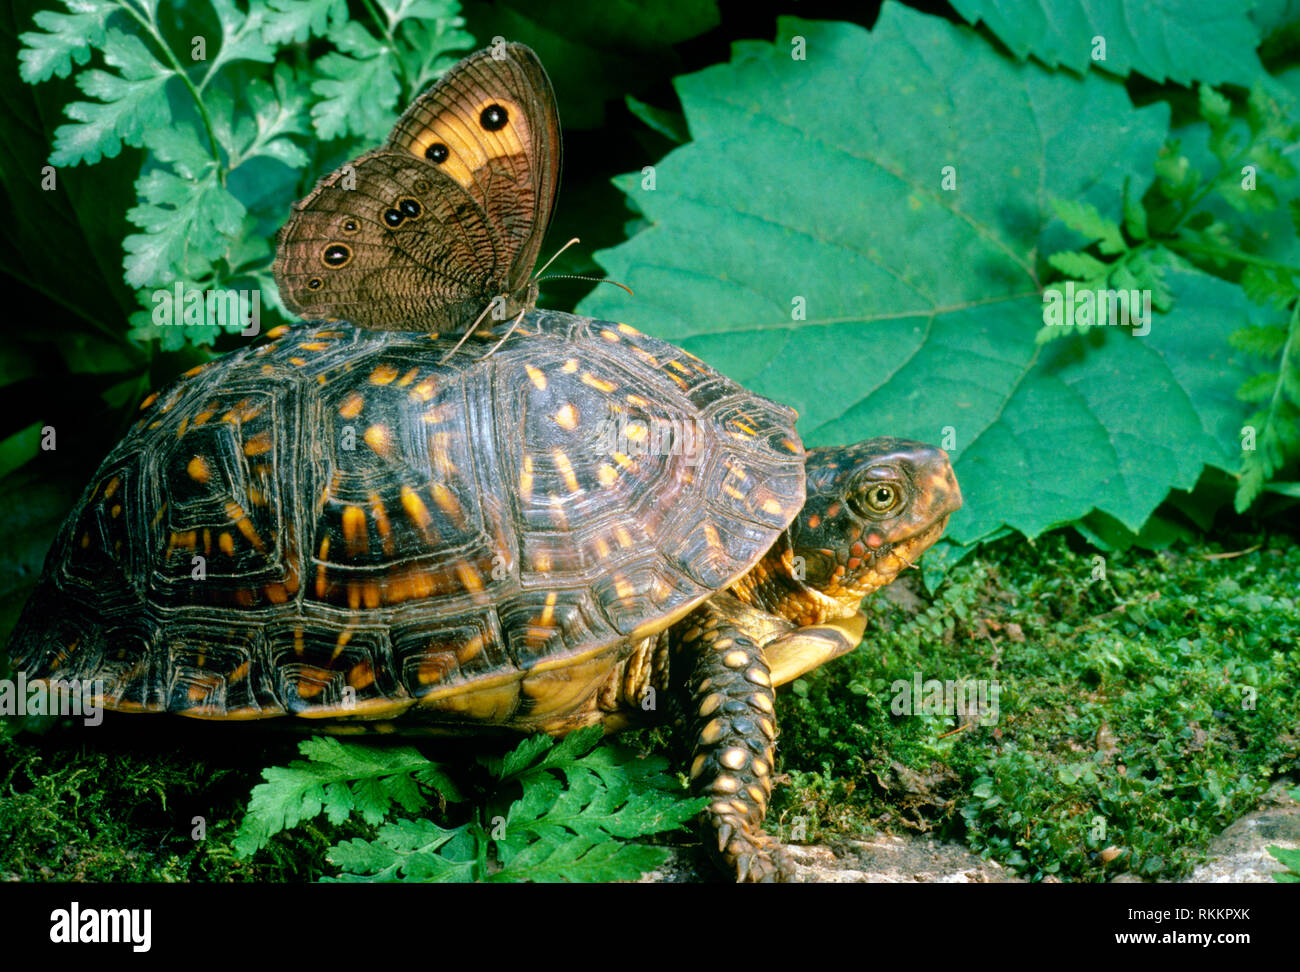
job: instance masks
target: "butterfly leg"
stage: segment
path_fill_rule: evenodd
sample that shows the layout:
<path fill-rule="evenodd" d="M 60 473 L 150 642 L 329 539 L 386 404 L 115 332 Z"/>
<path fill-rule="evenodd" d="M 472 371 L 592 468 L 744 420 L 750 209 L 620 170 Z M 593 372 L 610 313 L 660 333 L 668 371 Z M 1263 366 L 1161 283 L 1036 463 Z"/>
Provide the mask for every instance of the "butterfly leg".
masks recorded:
<path fill-rule="evenodd" d="M 474 333 L 492 308 L 495 302 L 490 302 L 471 325 L 465 332 L 455 346 L 451 349 L 440 359 L 439 364 L 444 364 L 457 352 Z"/>
<path fill-rule="evenodd" d="M 484 360 L 488 358 L 498 350 L 501 346 L 520 325 L 528 309 L 524 308 L 514 319 L 510 327 L 506 332 L 480 360 Z"/>

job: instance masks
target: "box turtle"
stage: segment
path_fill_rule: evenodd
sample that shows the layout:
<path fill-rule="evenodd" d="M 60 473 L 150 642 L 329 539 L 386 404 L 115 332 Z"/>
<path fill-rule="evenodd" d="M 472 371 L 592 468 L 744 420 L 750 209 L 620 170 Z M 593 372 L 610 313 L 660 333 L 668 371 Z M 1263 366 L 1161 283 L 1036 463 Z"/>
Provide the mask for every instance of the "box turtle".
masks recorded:
<path fill-rule="evenodd" d="M 294 715 L 337 729 L 407 729 L 461 733 L 489 728 L 560 733 L 598 722 L 612 730 L 669 716 L 688 726 L 693 786 L 714 798 L 707 816 L 722 860 L 742 881 L 779 879 L 788 864 L 760 829 L 773 784 L 774 687 L 856 647 L 864 631 L 861 598 L 890 581 L 938 537 L 961 498 L 946 454 L 923 444 L 886 438 L 805 453 L 790 409 L 750 393 L 689 354 L 628 327 L 549 311 L 531 311 L 523 330 L 488 358 L 467 349 L 440 363 L 453 338 L 331 323 L 275 329 L 271 341 L 198 367 L 143 403 L 141 420 L 107 458 L 63 525 L 10 643 L 13 665 L 31 680 L 78 680 L 109 709 L 231 721 Z"/>

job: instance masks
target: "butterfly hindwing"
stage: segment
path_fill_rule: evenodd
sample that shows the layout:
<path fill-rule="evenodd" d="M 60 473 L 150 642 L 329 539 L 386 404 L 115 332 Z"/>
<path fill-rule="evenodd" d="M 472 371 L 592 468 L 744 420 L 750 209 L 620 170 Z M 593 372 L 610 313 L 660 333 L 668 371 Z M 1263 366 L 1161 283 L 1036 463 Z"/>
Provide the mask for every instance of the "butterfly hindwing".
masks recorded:
<path fill-rule="evenodd" d="M 494 294 L 508 271 L 506 257 L 494 240 L 486 216 L 477 202 L 450 178 L 404 153 L 381 150 L 368 154 L 321 181 L 281 230 L 275 272 L 287 309 L 308 319 L 346 319 L 363 326 L 397 330 L 436 330 L 461 327 L 482 309 L 485 294 Z"/>

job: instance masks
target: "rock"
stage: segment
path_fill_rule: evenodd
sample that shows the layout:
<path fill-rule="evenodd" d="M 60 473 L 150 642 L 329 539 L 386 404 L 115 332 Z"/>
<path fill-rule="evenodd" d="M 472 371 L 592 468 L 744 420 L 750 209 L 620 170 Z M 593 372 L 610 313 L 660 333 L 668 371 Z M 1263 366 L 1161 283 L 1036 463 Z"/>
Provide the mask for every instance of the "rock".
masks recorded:
<path fill-rule="evenodd" d="M 1300 804 L 1288 795 L 1286 786 L 1278 783 L 1265 795 L 1263 808 L 1240 818 L 1222 832 L 1207 848 L 1208 860 L 1196 868 L 1188 883 L 1275 883 L 1272 875 L 1287 869 L 1268 853 L 1266 848 L 1271 845 L 1300 850 Z"/>
<path fill-rule="evenodd" d="M 796 866 L 796 880 L 800 883 L 1007 883 L 1021 880 L 995 862 L 982 860 L 962 845 L 941 841 L 929 835 L 912 836 L 880 835 L 868 840 L 838 840 L 826 845 L 782 845 Z M 671 883 L 721 880 L 698 853 L 678 848 L 667 864 L 641 877 L 642 883 Z"/>

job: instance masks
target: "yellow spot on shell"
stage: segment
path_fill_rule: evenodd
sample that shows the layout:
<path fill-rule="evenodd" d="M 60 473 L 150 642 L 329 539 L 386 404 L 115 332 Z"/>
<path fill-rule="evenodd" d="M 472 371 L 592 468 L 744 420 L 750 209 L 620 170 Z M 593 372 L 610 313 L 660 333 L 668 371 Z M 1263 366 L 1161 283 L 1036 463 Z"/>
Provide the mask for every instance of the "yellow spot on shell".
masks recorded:
<path fill-rule="evenodd" d="M 339 412 L 340 416 L 346 419 L 353 419 L 357 417 L 363 409 L 364 403 L 364 397 L 359 393 L 354 391 L 347 396 L 339 408 Z"/>
<path fill-rule="evenodd" d="M 572 358 L 567 360 L 561 368 L 562 371 L 567 374 L 571 374 L 577 371 L 579 364 L 576 358 Z"/>
<path fill-rule="evenodd" d="M 554 607 L 557 602 L 558 595 L 557 592 L 548 592 L 546 599 L 538 624 L 545 627 L 553 627 Z"/>
<path fill-rule="evenodd" d="M 608 464 L 602 464 L 597 472 L 598 480 L 602 486 L 609 487 L 615 484 L 618 480 L 618 471 Z"/>
<path fill-rule="evenodd" d="M 205 459 L 200 456 L 196 456 L 191 459 L 186 468 L 190 478 L 200 483 L 206 483 L 210 477 L 210 469 Z"/>
<path fill-rule="evenodd" d="M 259 551 L 264 550 L 264 544 L 240 505 L 232 501 L 226 504 L 226 511 L 229 518 L 254 548 Z"/>
<path fill-rule="evenodd" d="M 567 487 L 571 493 L 577 493 L 582 491 L 571 463 L 565 452 L 557 448 L 552 451 L 553 460 Z"/>
<path fill-rule="evenodd" d="M 156 402 L 158 395 L 156 392 L 146 397 L 140 404 L 139 409 L 143 410 L 147 409 Z"/>
<path fill-rule="evenodd" d="M 381 455 L 387 455 L 391 447 L 391 434 L 386 425 L 376 424 L 368 427 L 363 436 L 365 442 L 377 453 Z"/>
<path fill-rule="evenodd" d="M 272 450 L 273 445 L 272 434 L 268 431 L 264 431 L 254 436 L 247 441 L 244 446 L 245 455 L 252 456 L 262 455 Z"/>
<path fill-rule="evenodd" d="M 288 325 L 279 325 L 272 328 L 265 333 L 268 338 L 275 339 L 281 337 L 288 332 L 289 328 Z"/>
<path fill-rule="evenodd" d="M 342 515 L 342 527 L 347 549 L 348 556 L 355 556 L 368 550 L 368 531 L 365 513 L 359 506 L 346 506 Z"/>
<path fill-rule="evenodd" d="M 582 375 L 581 381 L 590 387 L 603 393 L 608 394 L 616 390 L 616 385 L 609 381 L 595 376 L 588 372 Z"/>
<path fill-rule="evenodd" d="M 423 402 L 427 402 L 433 397 L 435 388 L 435 380 L 431 377 L 422 381 L 411 389 L 410 395 L 413 398 Z"/>
<path fill-rule="evenodd" d="M 523 457 L 523 467 L 520 474 L 519 487 L 520 494 L 523 499 L 527 500 L 531 499 L 534 480 L 532 457 L 527 455 Z"/>
<path fill-rule="evenodd" d="M 218 541 L 219 549 L 227 556 L 233 556 L 234 552 L 233 536 L 228 532 L 224 531 L 219 534 Z"/>
<path fill-rule="evenodd" d="M 525 365 L 525 369 L 533 385 L 540 391 L 546 390 L 547 386 L 547 379 L 544 373 L 539 369 L 531 365 Z"/>
<path fill-rule="evenodd" d="M 579 418 L 577 410 L 572 403 L 567 403 L 556 412 L 554 417 L 556 422 L 562 427 L 568 430 L 572 430 L 576 428 L 578 424 Z"/>
<path fill-rule="evenodd" d="M 426 529 L 431 521 L 431 516 L 425 504 L 416 492 L 409 487 L 403 486 L 401 490 L 401 502 L 409 518 L 422 530 Z"/>
<path fill-rule="evenodd" d="M 419 369 L 418 367 L 413 367 L 400 379 L 396 382 L 398 387 L 406 387 L 417 377 Z"/>
<path fill-rule="evenodd" d="M 461 562 L 455 565 L 455 571 L 465 589 L 471 591 L 481 591 L 483 587 L 482 577 L 476 569 L 467 563 Z"/>
<path fill-rule="evenodd" d="M 463 521 L 463 514 L 461 506 L 455 495 L 448 487 L 441 483 L 435 483 L 431 490 L 434 501 L 443 512 L 458 522 Z"/>
<path fill-rule="evenodd" d="M 398 370 L 390 364 L 386 363 L 382 363 L 376 367 L 369 377 L 369 383 L 376 385 L 386 385 L 391 383 L 398 377 Z"/>

